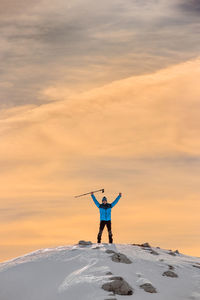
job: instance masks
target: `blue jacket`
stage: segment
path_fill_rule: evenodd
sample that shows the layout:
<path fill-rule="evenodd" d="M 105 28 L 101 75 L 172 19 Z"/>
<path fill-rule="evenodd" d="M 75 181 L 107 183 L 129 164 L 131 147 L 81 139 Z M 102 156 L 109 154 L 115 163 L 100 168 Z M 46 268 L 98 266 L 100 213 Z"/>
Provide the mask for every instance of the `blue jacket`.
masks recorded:
<path fill-rule="evenodd" d="M 110 221 L 111 219 L 111 210 L 118 202 L 121 197 L 119 194 L 118 196 L 110 205 L 109 203 L 105 204 L 101 204 L 97 201 L 96 197 L 93 194 L 91 195 L 93 200 L 95 204 L 99 209 L 100 213 L 100 221 Z"/>

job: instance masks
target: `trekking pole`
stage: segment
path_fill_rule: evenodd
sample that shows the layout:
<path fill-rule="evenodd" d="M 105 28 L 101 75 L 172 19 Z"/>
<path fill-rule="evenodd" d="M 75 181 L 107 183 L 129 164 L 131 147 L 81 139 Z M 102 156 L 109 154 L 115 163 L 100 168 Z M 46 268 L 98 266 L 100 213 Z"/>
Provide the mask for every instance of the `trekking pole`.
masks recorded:
<path fill-rule="evenodd" d="M 76 198 L 87 195 L 93 193 L 101 192 L 104 193 L 104 189 L 99 189 L 101 190 L 98 190 L 87 193 L 75 196 L 75 198 Z"/>

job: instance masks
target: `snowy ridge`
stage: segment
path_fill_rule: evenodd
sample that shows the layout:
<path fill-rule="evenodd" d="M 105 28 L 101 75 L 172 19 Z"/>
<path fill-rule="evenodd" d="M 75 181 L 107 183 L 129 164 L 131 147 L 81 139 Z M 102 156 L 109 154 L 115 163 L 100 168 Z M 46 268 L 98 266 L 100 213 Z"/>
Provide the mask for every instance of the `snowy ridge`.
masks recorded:
<path fill-rule="evenodd" d="M 200 300 L 200 258 L 188 256 L 167 250 L 136 245 L 118 244 L 96 244 L 80 245 L 76 245 L 59 247 L 51 249 L 42 249 L 4 263 L 0 263 L 0 300 L 61 300 L 72 299 L 76 300 L 81 299 L 85 300 L 94 299 L 98 300 L 103 299 L 129 299 L 144 300 L 149 299 L 170 300 L 182 300 L 187 299 Z M 102 285 L 112 281 L 113 276 L 120 276 L 133 288 L 133 295 L 120 295 L 102 289 Z M 125 255 L 132 263 L 125 263 L 112 260 L 113 256 L 120 253 Z M 148 284 L 155 288 L 156 292 L 146 292 L 141 286 L 145 284 Z"/>

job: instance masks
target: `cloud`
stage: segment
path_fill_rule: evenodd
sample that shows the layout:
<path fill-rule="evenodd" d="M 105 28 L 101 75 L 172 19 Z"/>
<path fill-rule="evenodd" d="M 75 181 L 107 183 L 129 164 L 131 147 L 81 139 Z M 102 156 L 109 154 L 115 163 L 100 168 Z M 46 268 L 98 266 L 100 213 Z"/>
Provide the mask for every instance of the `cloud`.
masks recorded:
<path fill-rule="evenodd" d="M 26 9 L 29 9 L 33 7 L 39 2 L 38 0 L 34 1 L 34 2 L 26 0 L 19 0 L 17 3 L 11 0 L 3 0 L 1 1 L 0 14 L 3 19 L 6 15 L 7 16 L 19 14 L 23 14 Z"/>
<path fill-rule="evenodd" d="M 2 216 L 2 221 L 7 222 L 16 220 L 18 221 L 22 219 L 28 219 L 34 217 L 38 215 L 41 215 L 41 212 L 37 211 L 32 211 L 34 210 L 29 211 L 25 210 L 26 211 L 22 211 L 22 210 L 18 208 L 18 209 L 11 207 L 7 208 L 2 208 L 1 207 L 0 212 Z"/>
<path fill-rule="evenodd" d="M 53 84 L 58 87 L 64 85 L 73 92 L 83 91 L 134 75 L 150 73 L 175 63 L 187 60 L 199 54 L 198 31 L 199 23 L 195 17 L 191 16 L 189 18 L 181 13 L 181 9 L 177 4 L 161 0 L 157 1 L 108 1 L 95 2 L 88 0 L 84 2 L 76 0 L 72 2 L 62 0 L 58 1 L 48 1 L 37 2 L 33 5 L 29 2 L 21 1 L 19 7 L 24 8 L 27 13 L 20 13 L 17 6 L 3 3 L 2 11 L 8 12 L 0 22 L 2 30 L 0 55 L 1 59 L 2 82 L 1 95 L 1 106 L 25 105 L 29 103 L 39 105 L 46 99 L 40 97 L 41 91 Z"/>
<path fill-rule="evenodd" d="M 200 12 L 200 4 L 199 0 L 191 0 L 185 1 L 187 0 L 181 0 L 178 5 L 180 9 L 186 13 L 190 14 L 191 13 L 196 14 L 198 17 L 198 15 Z"/>
<path fill-rule="evenodd" d="M 199 59 L 169 68 L 154 74 L 132 77 L 112 83 L 103 87 L 68 97 L 68 90 L 66 100 L 59 101 L 60 91 L 55 88 L 53 97 L 55 102 L 38 106 L 28 106 L 2 111 L 0 116 L 1 132 L 0 164 L 2 168 L 1 184 L 3 188 L 2 196 L 10 195 L 34 193 L 41 196 L 46 190 L 47 195 L 65 194 L 67 188 L 69 193 L 73 194 L 74 184 L 80 182 L 87 185 L 91 182 L 106 180 L 111 184 L 113 179 L 124 182 L 121 174 L 123 174 L 127 181 L 131 181 L 131 177 L 143 179 L 146 171 L 145 164 L 148 169 L 167 168 L 171 165 L 168 172 L 184 172 L 185 177 L 189 165 L 193 167 L 189 175 L 194 179 L 199 170 L 195 168 L 199 160 L 199 143 L 197 137 L 200 131 L 198 114 L 199 108 L 199 90 L 198 85 L 199 71 Z M 8 192 L 9 183 L 12 183 L 12 191 Z M 48 97 L 51 97 L 51 88 L 49 88 Z M 64 100 L 65 94 L 63 89 L 62 96 Z M 63 182 L 69 182 L 64 187 Z"/>
<path fill-rule="evenodd" d="M 43 1 L 33 6 L 28 2 L 20 2 L 24 7 L 24 13 L 20 13 L 17 7 L 2 6 L 6 13 L 1 19 L 1 67 L 0 154 L 0 179 L 1 189 L 0 206 L 4 215 L 1 225 L 4 236 L 1 241 L 11 246 L 13 228 L 19 233 L 12 245 L 22 245 L 27 244 L 37 248 L 41 245 L 51 245 L 65 241 L 73 242 L 86 232 L 96 239 L 96 229 L 90 225 L 97 223 L 89 197 L 75 203 L 73 195 L 104 187 L 110 199 L 114 198 L 117 192 L 124 192 L 124 202 L 115 216 L 126 232 L 125 242 L 123 233 L 119 234 L 119 240 L 124 243 L 132 239 L 133 227 L 138 229 L 138 239 L 146 238 L 146 226 L 152 222 L 152 216 L 159 215 L 148 233 L 152 240 L 168 242 L 169 234 L 163 231 L 169 224 L 171 214 L 174 209 L 173 221 L 179 220 L 182 225 L 188 211 L 193 218 L 187 225 L 187 231 L 196 236 L 194 225 L 199 220 L 195 212 L 199 209 L 197 203 L 199 196 L 199 98 L 199 59 L 189 60 L 199 55 L 199 22 L 194 14 L 187 15 L 182 9 L 179 2 L 155 1 L 84 1 Z M 186 228 L 179 228 L 176 233 L 183 242 L 183 247 L 191 240 L 191 247 L 196 247 L 194 240 L 189 238 L 185 242 L 182 234 Z M 42 231 L 42 235 L 26 241 L 27 230 L 34 234 Z M 123 222 L 126 215 L 129 210 L 127 223 Z M 184 211 L 179 209 L 184 202 Z M 141 215 L 146 223 L 141 224 Z"/>

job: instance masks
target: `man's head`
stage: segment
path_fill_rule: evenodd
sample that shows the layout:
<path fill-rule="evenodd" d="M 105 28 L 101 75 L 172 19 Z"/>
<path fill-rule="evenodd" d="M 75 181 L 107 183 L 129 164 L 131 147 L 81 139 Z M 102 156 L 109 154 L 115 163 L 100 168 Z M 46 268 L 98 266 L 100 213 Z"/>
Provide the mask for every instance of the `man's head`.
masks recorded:
<path fill-rule="evenodd" d="M 102 199 L 102 203 L 105 204 L 107 203 L 107 198 L 104 196 Z"/>

